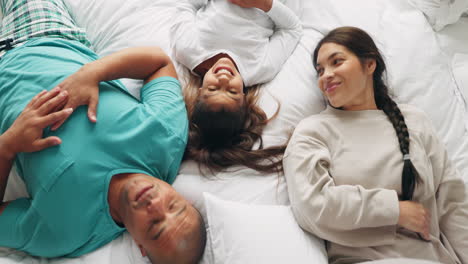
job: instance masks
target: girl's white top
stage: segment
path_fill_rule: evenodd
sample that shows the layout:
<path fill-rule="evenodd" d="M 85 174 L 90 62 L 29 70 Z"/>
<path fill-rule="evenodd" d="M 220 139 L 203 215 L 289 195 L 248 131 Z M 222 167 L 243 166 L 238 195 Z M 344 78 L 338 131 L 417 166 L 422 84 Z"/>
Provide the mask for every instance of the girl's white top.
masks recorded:
<path fill-rule="evenodd" d="M 243 79 L 246 87 L 267 82 L 273 79 L 280 70 L 297 45 L 302 35 L 302 26 L 300 20 L 292 10 L 278 0 L 273 0 L 271 11 L 265 12 L 256 8 L 242 8 L 231 3 L 227 0 L 179 0 L 177 5 L 176 22 L 171 29 L 172 50 L 177 61 L 193 71 L 199 64 L 220 53 L 226 53 L 234 60 Z"/>

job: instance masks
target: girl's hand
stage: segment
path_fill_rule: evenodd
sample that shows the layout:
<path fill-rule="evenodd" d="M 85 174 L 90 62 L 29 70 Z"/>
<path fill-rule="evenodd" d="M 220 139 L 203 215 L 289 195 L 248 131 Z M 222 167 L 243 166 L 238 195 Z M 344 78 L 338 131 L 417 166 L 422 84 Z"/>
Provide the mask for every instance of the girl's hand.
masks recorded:
<path fill-rule="evenodd" d="M 32 152 L 39 151 L 46 148 L 60 144 L 61 140 L 57 137 L 53 136 L 46 138 L 42 138 L 44 128 L 50 125 L 64 120 L 70 116 L 72 109 L 66 108 L 57 112 L 53 109 L 62 108 L 66 104 L 68 95 L 67 91 L 61 91 L 58 87 L 48 92 L 43 91 L 36 95 L 29 103 L 7 131 L 1 135 L 2 150 L 3 154 L 10 158 L 21 152 Z"/>
<path fill-rule="evenodd" d="M 400 214 L 398 224 L 399 225 L 411 231 L 419 233 L 422 237 L 422 238 L 426 240 L 430 240 L 430 223 L 431 219 L 430 212 L 419 203 L 411 201 L 400 201 L 399 204 L 400 210 Z"/>
<path fill-rule="evenodd" d="M 272 7 L 273 0 L 228 0 L 232 3 L 241 7 L 246 8 L 258 8 L 264 11 L 265 12 L 269 12 Z"/>
<path fill-rule="evenodd" d="M 87 66 L 85 65 L 78 71 L 67 78 L 58 85 L 60 89 L 68 92 L 68 100 L 66 104 L 63 108 L 70 108 L 75 109 L 82 105 L 88 105 L 88 117 L 91 122 L 95 123 L 97 120 L 96 115 L 96 111 L 98 103 L 99 97 L 99 80 L 93 71 L 88 70 Z M 59 121 L 51 127 L 52 130 L 56 130 L 64 123 L 66 119 Z"/>

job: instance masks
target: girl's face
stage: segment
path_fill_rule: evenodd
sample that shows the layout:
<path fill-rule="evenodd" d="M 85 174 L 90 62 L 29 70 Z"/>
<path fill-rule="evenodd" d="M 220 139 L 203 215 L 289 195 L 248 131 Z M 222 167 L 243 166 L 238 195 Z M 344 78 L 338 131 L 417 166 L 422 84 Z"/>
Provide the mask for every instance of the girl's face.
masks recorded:
<path fill-rule="evenodd" d="M 362 63 L 356 55 L 343 46 L 335 43 L 324 43 L 319 50 L 317 60 L 317 71 L 319 76 L 318 83 L 320 89 L 331 105 L 336 108 L 342 108 L 345 110 L 356 110 L 377 109 L 375 102 L 374 95 L 373 74 L 375 70 L 376 62 L 369 59 Z"/>
<path fill-rule="evenodd" d="M 238 109 L 244 102 L 243 81 L 241 76 L 232 60 L 228 58 L 224 57 L 216 62 L 205 74 L 202 86 L 200 89 L 200 95 L 204 101 L 212 107 L 212 110 L 216 111 L 225 108 L 232 110 Z"/>

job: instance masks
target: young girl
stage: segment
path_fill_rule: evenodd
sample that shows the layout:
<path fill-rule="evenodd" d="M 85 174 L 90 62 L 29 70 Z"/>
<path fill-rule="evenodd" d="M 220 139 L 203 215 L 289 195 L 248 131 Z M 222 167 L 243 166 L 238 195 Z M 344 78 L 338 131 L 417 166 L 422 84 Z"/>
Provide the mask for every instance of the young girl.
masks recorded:
<path fill-rule="evenodd" d="M 349 27 L 334 29 L 320 41 L 314 53 L 313 61 L 319 76 L 318 85 L 329 103 L 328 108 L 318 115 L 307 118 L 298 125 L 287 148 L 284 160 L 284 166 L 292 207 L 298 222 L 303 228 L 326 240 L 330 263 L 352 263 L 392 257 L 418 258 L 448 263 L 468 263 L 468 202 L 464 184 L 433 129 L 430 121 L 423 112 L 411 106 L 396 104 L 390 97 L 382 76 L 386 68 L 383 59 L 371 37 L 360 29 Z"/>
<path fill-rule="evenodd" d="M 256 0 L 252 1 L 238 0 L 203 0 L 191 1 L 183 0 L 178 3 L 178 20 L 171 29 L 173 53 L 178 61 L 192 71 L 189 87 L 185 89 L 190 122 L 189 144 L 186 153 L 186 158 L 193 159 L 211 169 L 220 169 L 233 165 L 242 165 L 261 171 L 278 171 L 281 167 L 281 160 L 273 159 L 284 152 L 284 146 L 263 149 L 260 143 L 260 150 L 252 150 L 254 143 L 261 139 L 261 134 L 268 121 L 265 113 L 257 105 L 257 89 L 252 86 L 270 81 L 275 77 L 300 40 L 302 29 L 299 19 L 291 10 L 278 0 Z M 265 164 L 264 159 L 272 161 Z"/>

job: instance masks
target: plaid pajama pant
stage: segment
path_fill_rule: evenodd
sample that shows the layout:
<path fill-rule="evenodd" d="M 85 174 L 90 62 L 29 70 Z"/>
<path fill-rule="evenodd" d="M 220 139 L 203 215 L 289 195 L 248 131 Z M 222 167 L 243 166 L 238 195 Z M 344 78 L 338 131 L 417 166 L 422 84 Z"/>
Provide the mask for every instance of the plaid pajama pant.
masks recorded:
<path fill-rule="evenodd" d="M 55 38 L 60 38 L 79 41 L 89 47 L 92 47 L 86 36 L 85 31 L 77 26 L 74 22 L 65 5 L 62 0 L 0 0 L 0 7 L 4 16 L 0 24 L 0 51 L 10 49 L 18 45 L 23 43 L 32 38 L 44 37 Z"/>

